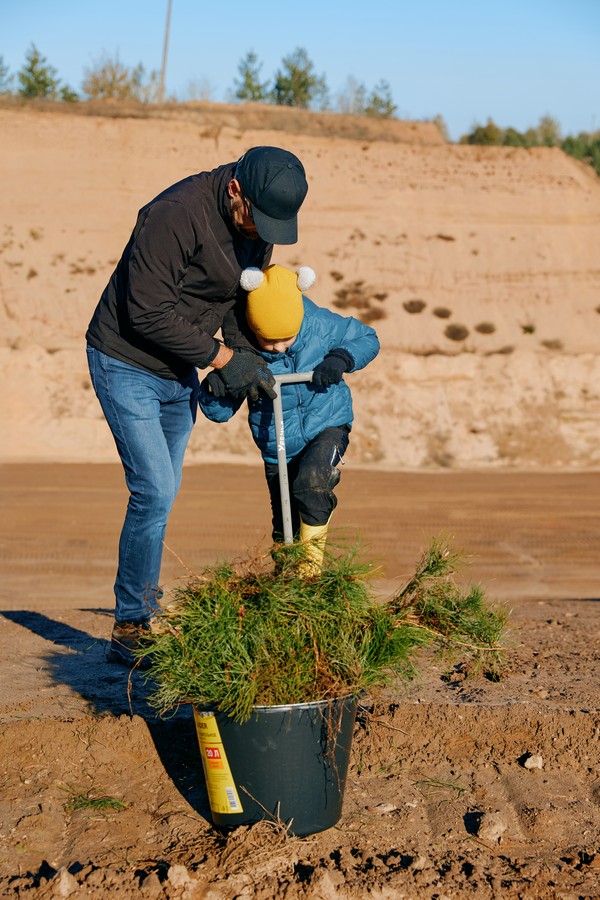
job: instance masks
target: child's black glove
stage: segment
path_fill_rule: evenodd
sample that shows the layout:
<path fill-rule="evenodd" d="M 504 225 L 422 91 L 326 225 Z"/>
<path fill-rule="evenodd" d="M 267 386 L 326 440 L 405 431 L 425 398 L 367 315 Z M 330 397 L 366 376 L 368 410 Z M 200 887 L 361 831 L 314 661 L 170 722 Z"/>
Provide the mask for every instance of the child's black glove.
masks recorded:
<path fill-rule="evenodd" d="M 354 366 L 354 359 L 347 351 L 341 348 L 335 348 L 326 355 L 323 361 L 316 366 L 313 372 L 312 383 L 319 387 L 327 387 L 333 384 L 337 384 L 341 381 L 343 374 Z"/>
<path fill-rule="evenodd" d="M 275 399 L 276 393 L 272 387 L 274 379 L 264 360 L 259 356 L 251 351 L 241 350 L 234 350 L 233 355 L 227 364 L 215 371 L 224 383 L 226 393 L 237 399 L 241 399 L 247 396 L 252 402 L 259 399 L 259 388 L 271 399 Z"/>
<path fill-rule="evenodd" d="M 220 377 L 217 371 L 212 371 L 205 377 L 201 383 L 201 386 L 205 392 L 218 399 L 225 397 L 227 394 L 227 389 L 223 381 Z"/>

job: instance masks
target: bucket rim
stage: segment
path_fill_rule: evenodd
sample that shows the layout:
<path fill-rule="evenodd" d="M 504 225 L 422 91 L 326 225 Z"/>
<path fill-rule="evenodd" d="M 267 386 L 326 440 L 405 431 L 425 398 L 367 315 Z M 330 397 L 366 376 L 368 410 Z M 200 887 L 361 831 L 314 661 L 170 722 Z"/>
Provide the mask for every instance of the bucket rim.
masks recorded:
<path fill-rule="evenodd" d="M 256 705 L 251 708 L 251 712 L 271 712 L 276 713 L 290 710 L 317 709 L 341 703 L 358 701 L 359 697 L 359 693 L 350 693 L 336 697 L 315 701 L 308 701 L 297 703 Z M 192 704 L 193 708 L 200 713 L 220 713 L 229 717 L 229 714 L 217 709 L 216 705 L 208 704 Z"/>

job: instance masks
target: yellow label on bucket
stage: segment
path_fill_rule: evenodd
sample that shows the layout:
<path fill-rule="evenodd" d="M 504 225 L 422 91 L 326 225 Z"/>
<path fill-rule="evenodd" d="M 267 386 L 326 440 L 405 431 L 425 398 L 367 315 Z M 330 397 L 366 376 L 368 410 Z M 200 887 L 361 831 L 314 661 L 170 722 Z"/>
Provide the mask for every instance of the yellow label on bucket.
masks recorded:
<path fill-rule="evenodd" d="M 243 811 L 221 738 L 216 719 L 213 713 L 199 711 L 194 708 L 194 717 L 211 809 L 213 813 L 222 814 L 241 813 Z"/>

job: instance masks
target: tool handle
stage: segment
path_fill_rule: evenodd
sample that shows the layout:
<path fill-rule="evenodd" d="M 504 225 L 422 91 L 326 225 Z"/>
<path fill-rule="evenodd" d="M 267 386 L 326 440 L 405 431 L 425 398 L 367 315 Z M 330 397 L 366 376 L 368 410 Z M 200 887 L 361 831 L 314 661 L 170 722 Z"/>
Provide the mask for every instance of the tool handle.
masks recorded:
<path fill-rule="evenodd" d="M 273 401 L 275 432 L 276 430 L 277 455 L 280 492 L 284 538 L 286 545 L 293 542 L 291 504 L 290 499 L 285 438 L 282 403 L 280 387 L 282 384 L 312 382 L 313 371 L 300 373 L 294 373 L 274 376 L 276 396 Z"/>

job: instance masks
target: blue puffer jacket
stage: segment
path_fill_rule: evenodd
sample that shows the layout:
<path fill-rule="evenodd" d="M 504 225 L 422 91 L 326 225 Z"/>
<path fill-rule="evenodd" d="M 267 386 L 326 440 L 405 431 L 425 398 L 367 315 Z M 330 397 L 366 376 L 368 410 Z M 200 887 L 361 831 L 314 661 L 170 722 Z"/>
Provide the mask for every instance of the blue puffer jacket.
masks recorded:
<path fill-rule="evenodd" d="M 308 297 L 303 297 L 304 317 L 300 331 L 296 339 L 286 352 L 277 354 L 261 351 L 274 375 L 312 371 L 331 349 L 344 348 L 355 361 L 351 372 L 364 368 L 379 353 L 379 341 L 374 330 L 352 317 L 344 317 L 316 305 Z M 351 393 L 347 384 L 342 380 L 339 384 L 320 389 L 310 383 L 284 384 L 281 388 L 287 459 L 293 458 L 324 428 L 352 424 L 353 416 Z M 257 402 L 249 402 L 248 418 L 253 437 L 265 460 L 269 462 L 277 462 L 277 452 L 272 401 L 262 394 Z M 209 394 L 201 385 L 199 403 L 203 412 L 211 421 L 224 422 L 230 419 L 244 402 L 227 397 L 218 399 Z"/>

